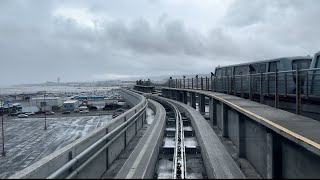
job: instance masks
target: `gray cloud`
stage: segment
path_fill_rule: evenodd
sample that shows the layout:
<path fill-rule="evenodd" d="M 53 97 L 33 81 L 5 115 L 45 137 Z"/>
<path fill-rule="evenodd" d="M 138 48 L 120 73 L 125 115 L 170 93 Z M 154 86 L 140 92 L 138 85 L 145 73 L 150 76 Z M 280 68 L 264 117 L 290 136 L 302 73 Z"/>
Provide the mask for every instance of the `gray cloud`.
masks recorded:
<path fill-rule="evenodd" d="M 170 5 L 162 1 L 142 1 L 131 5 L 124 1 L 118 1 L 114 3 L 103 1 L 40 1 L 8 1 L 0 1 L 0 62 L 2 66 L 2 73 L 9 76 L 1 80 L 0 84 L 11 84 L 41 82 L 49 80 L 55 80 L 59 75 L 63 81 L 89 81 L 103 78 L 135 76 L 182 74 L 193 74 L 213 71 L 215 66 L 285 56 L 312 54 L 319 50 L 320 44 L 318 32 L 320 28 L 318 21 L 320 14 L 319 8 L 320 1 L 314 0 L 284 0 L 280 1 L 270 0 L 253 0 L 249 3 L 238 0 L 230 1 L 230 5 L 218 21 L 210 23 L 210 18 L 215 16 L 214 7 L 209 17 L 198 16 L 194 14 L 192 19 L 188 18 L 188 9 L 179 12 Z M 89 28 L 80 23 L 74 18 L 69 17 L 55 16 L 54 12 L 60 8 L 81 8 L 98 17 L 96 28 Z M 182 7 L 193 9 L 200 8 L 191 6 L 194 1 L 190 1 L 190 6 L 187 1 Z M 199 22 L 211 27 L 204 31 L 199 29 Z"/>

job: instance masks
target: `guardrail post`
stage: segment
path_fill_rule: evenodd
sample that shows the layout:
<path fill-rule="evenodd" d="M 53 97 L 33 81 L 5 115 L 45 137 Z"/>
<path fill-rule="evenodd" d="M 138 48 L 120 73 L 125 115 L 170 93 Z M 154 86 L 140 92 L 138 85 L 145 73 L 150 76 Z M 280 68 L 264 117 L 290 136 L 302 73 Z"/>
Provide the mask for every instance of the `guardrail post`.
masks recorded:
<path fill-rule="evenodd" d="M 192 88 L 190 89 L 193 89 L 193 77 L 192 80 L 192 87 L 191 85 Z"/>
<path fill-rule="evenodd" d="M 306 97 L 308 100 L 309 96 L 309 71 L 305 72 L 306 74 Z"/>
<path fill-rule="evenodd" d="M 270 81 L 269 78 L 270 80 L 270 76 L 268 73 L 267 76 L 267 95 L 269 98 L 270 94 Z"/>
<path fill-rule="evenodd" d="M 285 91 L 284 94 L 285 92 L 284 96 L 287 97 L 287 73 L 284 73 L 284 87 Z"/>
<path fill-rule="evenodd" d="M 229 79 L 229 75 L 225 78 L 227 78 L 227 85 L 226 83 L 227 87 L 227 94 L 230 94 L 229 88 L 230 90 Z"/>
<path fill-rule="evenodd" d="M 198 77 L 196 77 L 196 89 L 198 89 Z"/>
<path fill-rule="evenodd" d="M 183 78 L 183 79 L 184 88 L 183 86 L 184 90 L 186 86 L 185 85 L 185 78 Z"/>
<path fill-rule="evenodd" d="M 300 82 L 301 84 L 300 79 L 300 77 L 298 67 L 296 70 L 296 114 L 300 115 L 301 113 L 301 91 L 300 88 L 301 90 Z"/>
<path fill-rule="evenodd" d="M 204 88 L 208 91 L 209 90 L 208 83 L 208 78 L 206 76 L 206 88 Z"/>
<path fill-rule="evenodd" d="M 249 94 L 249 99 L 252 100 L 252 76 L 250 72 L 249 77 L 249 92 L 248 90 Z"/>
<path fill-rule="evenodd" d="M 236 80 L 234 74 L 232 77 L 232 82 L 231 80 L 232 84 L 233 95 L 236 96 L 236 86 L 235 82 Z"/>
<path fill-rule="evenodd" d="M 261 71 L 260 76 L 260 103 L 263 103 L 264 99 L 263 84 L 263 75 Z"/>
<path fill-rule="evenodd" d="M 213 91 L 213 79 L 211 75 L 210 79 L 211 83 L 211 91 Z"/>
<path fill-rule="evenodd" d="M 201 77 L 201 90 L 203 90 L 203 77 Z"/>
<path fill-rule="evenodd" d="M 241 85 L 240 84 L 241 98 L 245 97 L 244 96 L 243 89 L 243 75 L 239 76 L 241 77 L 240 81 L 242 82 L 240 83 Z"/>
<path fill-rule="evenodd" d="M 278 108 L 279 101 L 278 86 L 278 71 L 276 68 L 275 75 L 275 108 Z"/>
<path fill-rule="evenodd" d="M 189 90 L 189 77 L 187 80 L 187 87 Z"/>

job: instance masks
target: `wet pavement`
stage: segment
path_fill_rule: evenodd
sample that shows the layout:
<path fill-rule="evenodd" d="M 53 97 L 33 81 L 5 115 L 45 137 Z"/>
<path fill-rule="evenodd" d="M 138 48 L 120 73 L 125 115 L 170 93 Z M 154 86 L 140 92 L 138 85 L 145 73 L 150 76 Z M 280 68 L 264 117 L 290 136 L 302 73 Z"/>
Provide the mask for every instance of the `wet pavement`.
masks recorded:
<path fill-rule="evenodd" d="M 91 132 L 95 129 L 106 123 L 113 118 L 110 114 L 103 116 L 93 116 L 71 117 L 47 117 L 47 130 L 44 130 L 44 118 L 20 118 L 8 119 L 4 121 L 5 149 L 6 156 L 0 156 L 0 178 L 7 178 L 16 172 L 19 171 L 59 149 L 69 144 Z M 1 134 L 0 139 L 2 139 Z"/>

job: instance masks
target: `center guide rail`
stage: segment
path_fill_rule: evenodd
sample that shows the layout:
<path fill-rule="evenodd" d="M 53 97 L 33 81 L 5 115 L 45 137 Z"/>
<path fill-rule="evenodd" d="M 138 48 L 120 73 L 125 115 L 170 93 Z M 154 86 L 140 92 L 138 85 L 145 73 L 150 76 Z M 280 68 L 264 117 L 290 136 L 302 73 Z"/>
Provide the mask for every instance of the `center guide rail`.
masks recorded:
<path fill-rule="evenodd" d="M 183 122 L 181 114 L 178 108 L 174 105 L 168 101 L 161 97 L 149 96 L 149 98 L 151 98 L 169 106 L 171 108 L 172 108 L 175 114 L 176 122 L 175 144 L 175 145 L 173 161 L 173 168 L 174 170 L 172 179 L 185 179 L 186 171 L 186 157 L 184 141 L 184 137 Z"/>

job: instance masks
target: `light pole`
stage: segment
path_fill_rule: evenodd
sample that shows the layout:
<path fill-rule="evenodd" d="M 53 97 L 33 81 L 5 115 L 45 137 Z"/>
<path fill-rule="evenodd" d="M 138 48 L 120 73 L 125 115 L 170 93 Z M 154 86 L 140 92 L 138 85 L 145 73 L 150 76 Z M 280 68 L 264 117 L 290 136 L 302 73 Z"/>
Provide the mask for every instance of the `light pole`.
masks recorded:
<path fill-rule="evenodd" d="M 46 105 L 46 103 L 45 98 L 46 94 L 44 94 L 44 107 L 43 105 L 44 109 L 45 121 L 44 131 L 45 130 L 47 130 L 46 119 L 46 109 L 45 111 L 46 107 L 45 109 Z"/>
<path fill-rule="evenodd" d="M 4 148 L 4 125 L 3 121 L 4 117 L 3 119 L 3 113 L 2 115 L 2 124 L 1 122 L 2 126 L 2 156 L 6 156 Z"/>

